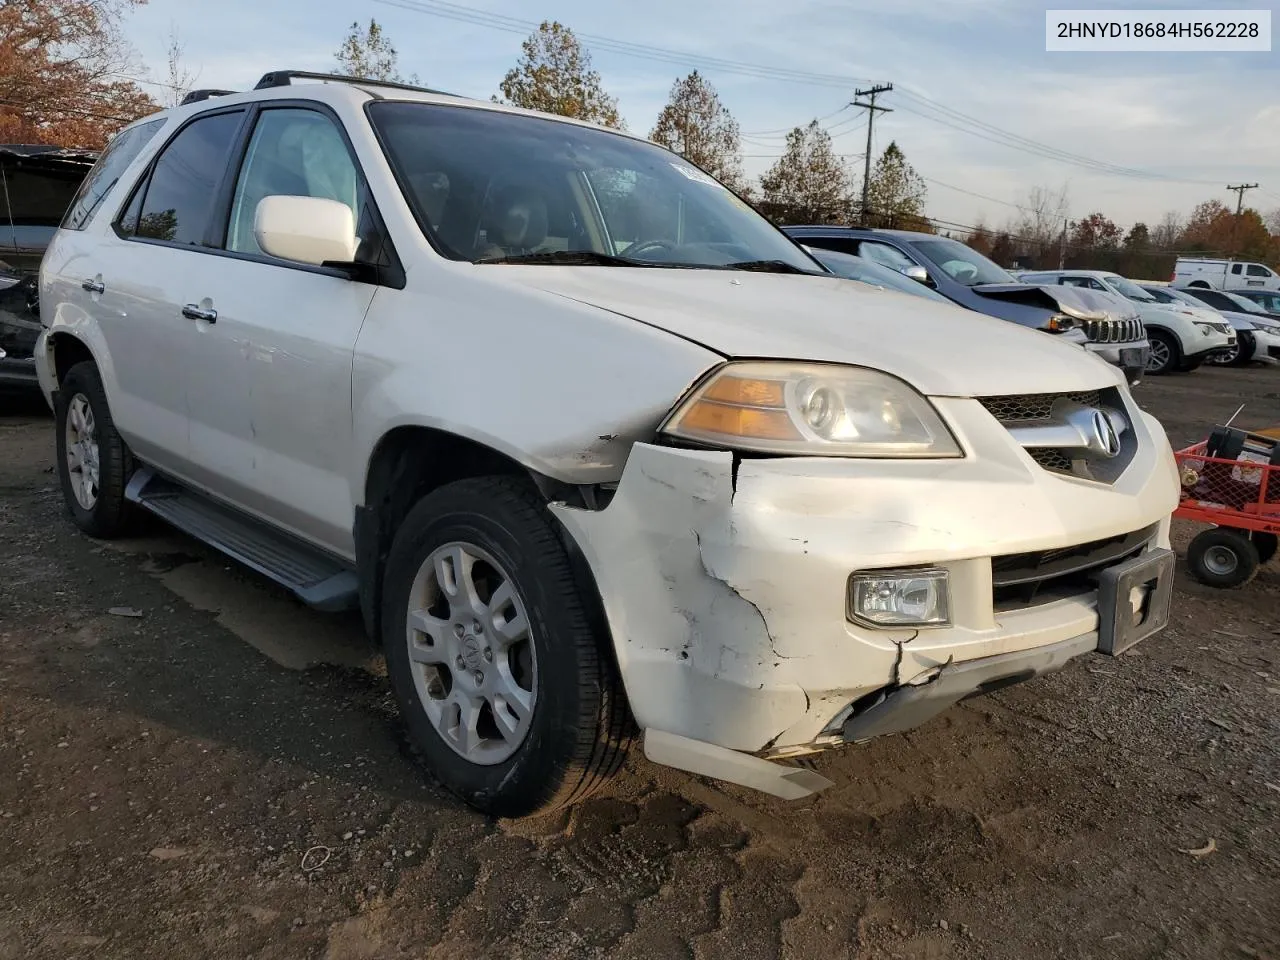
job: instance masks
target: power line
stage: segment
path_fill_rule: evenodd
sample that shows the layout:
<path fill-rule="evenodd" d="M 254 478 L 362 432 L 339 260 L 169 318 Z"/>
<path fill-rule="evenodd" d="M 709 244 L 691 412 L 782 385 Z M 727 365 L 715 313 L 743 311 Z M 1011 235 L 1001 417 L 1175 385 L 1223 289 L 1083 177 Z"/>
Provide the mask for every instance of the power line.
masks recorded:
<path fill-rule="evenodd" d="M 963 188 L 958 187 L 929 177 L 921 176 L 924 180 L 935 185 L 939 186 L 980 199 L 986 200 L 1026 212 L 1030 209 L 1016 203 L 992 197 Z"/>
<path fill-rule="evenodd" d="M 728 73 L 806 84 L 846 89 L 853 78 L 749 63 L 723 58 L 693 54 L 586 33 L 577 33 L 578 37 L 591 43 L 593 47 L 622 55 L 693 67 L 710 66 Z M 424 14 L 509 32 L 527 34 L 538 30 L 538 22 L 474 9 L 441 0 L 374 0 L 382 4 Z"/>
<path fill-rule="evenodd" d="M 1218 181 L 1180 178 L 1157 172 L 1128 167 L 1097 160 L 1015 134 L 905 89 L 903 95 L 917 103 L 915 107 L 899 104 L 902 109 L 913 114 L 978 138 L 1046 158 L 1082 167 L 1100 173 L 1133 178 L 1207 185 Z"/>
<path fill-rule="evenodd" d="M 37 108 L 32 104 L 8 99 L 0 98 L 0 104 L 16 107 L 25 111 L 49 112 L 86 118 L 108 120 L 124 123 L 131 123 L 136 117 L 132 118 L 70 108 L 42 105 Z"/>
<path fill-rule="evenodd" d="M 774 135 L 785 135 L 790 133 L 796 127 L 794 126 L 763 131 L 746 131 L 741 134 L 744 137 L 768 137 Z M 824 116 L 817 118 L 818 122 L 821 123 L 834 117 L 848 109 L 851 104 L 845 103 L 837 109 Z"/>

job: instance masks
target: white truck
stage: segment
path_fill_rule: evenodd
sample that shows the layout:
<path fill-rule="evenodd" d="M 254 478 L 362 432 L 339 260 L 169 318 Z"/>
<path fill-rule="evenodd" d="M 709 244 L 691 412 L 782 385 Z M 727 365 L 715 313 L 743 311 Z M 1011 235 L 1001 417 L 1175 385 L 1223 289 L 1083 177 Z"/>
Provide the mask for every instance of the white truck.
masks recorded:
<path fill-rule="evenodd" d="M 1180 258 L 1176 262 L 1170 285 L 1177 287 L 1190 287 L 1212 289 L 1228 289 L 1250 287 L 1265 289 L 1280 290 L 1280 276 L 1271 268 L 1261 263 L 1220 259 Z"/>
<path fill-rule="evenodd" d="M 410 740 L 442 783 L 485 812 L 516 817 L 583 799 L 616 769 L 636 732 L 650 760 L 795 799 L 831 784 L 795 757 L 914 728 L 962 699 L 1026 680 L 1083 656 L 1117 654 L 1167 625 L 1174 570 L 1169 531 L 1180 479 L 1164 429 L 1135 403 L 1121 369 L 1034 329 L 838 278 L 713 179 L 655 144 L 584 123 L 392 84 L 285 72 L 266 75 L 254 91 L 195 100 L 124 129 L 87 180 L 41 264 L 36 372 L 56 417 L 59 475 L 69 515 L 91 537 L 121 536 L 138 510 L 158 514 L 326 610 L 359 608 L 384 654 Z"/>

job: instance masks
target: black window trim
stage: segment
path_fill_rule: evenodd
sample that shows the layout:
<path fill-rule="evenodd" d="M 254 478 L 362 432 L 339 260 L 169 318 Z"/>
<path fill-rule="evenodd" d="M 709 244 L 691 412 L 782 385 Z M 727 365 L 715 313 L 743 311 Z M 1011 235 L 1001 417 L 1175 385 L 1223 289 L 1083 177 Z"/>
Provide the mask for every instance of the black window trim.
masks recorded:
<path fill-rule="evenodd" d="M 58 228 L 76 232 L 84 232 L 108 210 L 107 202 L 113 193 L 119 196 L 119 181 L 123 179 L 123 174 L 151 147 L 166 125 L 167 118 L 163 116 L 149 116 L 140 119 L 117 133 L 116 138 L 158 123 L 160 128 L 153 132 L 126 167 L 120 178 L 106 189 L 98 202 L 79 227 L 66 226 L 66 222 L 75 206 L 74 199 Z M 114 140 L 104 148 L 95 164 L 108 156 L 114 144 Z M 113 227 L 124 207 L 120 207 L 115 213 L 110 221 Z M 125 205 L 131 200 L 137 183 L 124 193 L 129 198 Z M 85 176 L 86 181 L 93 174 L 91 169 Z M 151 164 L 149 159 L 143 171 Z"/>
<path fill-rule="evenodd" d="M 302 98 L 274 99 L 227 105 L 194 114 L 177 127 L 155 151 L 110 224 L 116 236 L 125 241 L 177 249 L 193 253 L 253 262 L 280 268 L 400 289 L 406 286 L 406 274 L 345 126 L 332 108 L 319 101 Z M 389 263 L 374 264 L 374 277 L 354 277 L 347 270 L 288 261 L 269 256 L 225 250 L 231 204 L 251 138 L 261 113 L 276 109 L 305 109 L 321 114 L 335 125 L 356 170 L 363 213 L 366 207 L 382 240 L 382 250 Z M 244 113 L 232 139 L 228 162 L 215 189 L 206 230 L 199 245 L 138 236 L 124 231 L 122 221 L 140 192 L 143 206 L 155 167 L 168 148 L 185 129 L 198 120 L 236 112 Z"/>

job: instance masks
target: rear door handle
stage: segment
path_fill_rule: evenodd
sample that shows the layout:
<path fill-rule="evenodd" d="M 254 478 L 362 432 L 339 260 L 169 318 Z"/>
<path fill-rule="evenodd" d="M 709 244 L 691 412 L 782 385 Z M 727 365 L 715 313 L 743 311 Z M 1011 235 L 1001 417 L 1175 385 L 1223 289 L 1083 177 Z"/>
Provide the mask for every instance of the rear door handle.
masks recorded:
<path fill-rule="evenodd" d="M 182 315 L 188 319 L 201 320 L 212 324 L 216 322 L 217 316 L 217 311 L 213 309 L 204 309 L 195 304 L 187 304 L 182 309 Z"/>
<path fill-rule="evenodd" d="M 105 286 L 100 280 L 92 279 L 87 279 L 82 282 L 82 289 L 91 293 L 102 294 L 105 290 Z"/>

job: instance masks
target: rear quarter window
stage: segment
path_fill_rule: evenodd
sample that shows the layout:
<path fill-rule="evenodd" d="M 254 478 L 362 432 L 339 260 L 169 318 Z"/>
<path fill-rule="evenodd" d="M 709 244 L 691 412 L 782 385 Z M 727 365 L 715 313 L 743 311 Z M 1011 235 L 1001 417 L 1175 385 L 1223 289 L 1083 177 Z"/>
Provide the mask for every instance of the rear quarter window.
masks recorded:
<path fill-rule="evenodd" d="M 146 146 L 165 123 L 165 119 L 161 117 L 124 130 L 109 144 L 84 180 L 72 201 L 61 224 L 64 229 L 75 230 L 84 230 L 102 203 L 118 182 L 122 174 Z"/>

